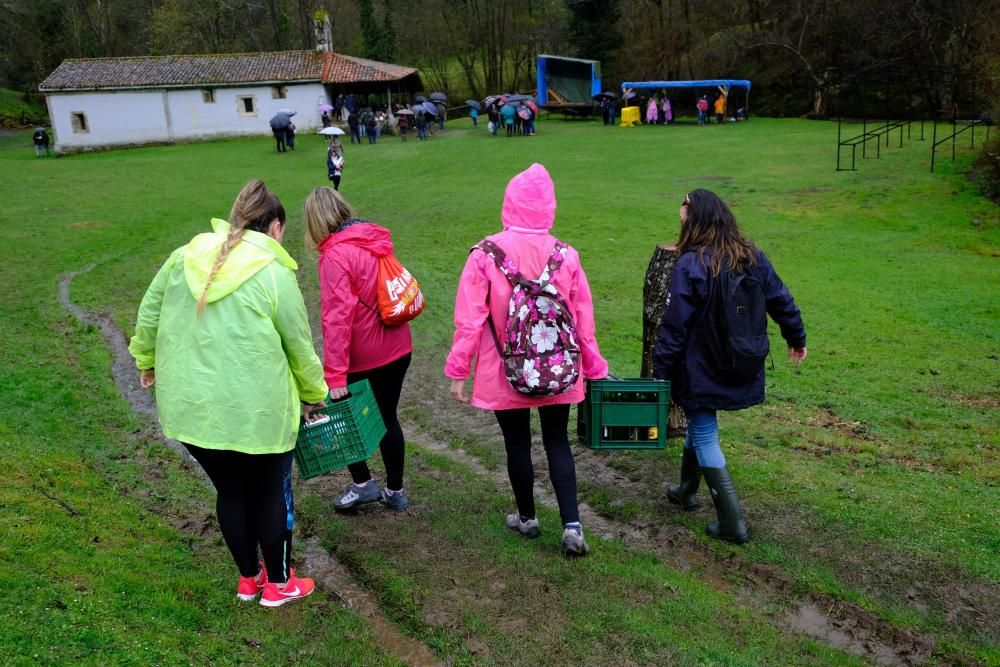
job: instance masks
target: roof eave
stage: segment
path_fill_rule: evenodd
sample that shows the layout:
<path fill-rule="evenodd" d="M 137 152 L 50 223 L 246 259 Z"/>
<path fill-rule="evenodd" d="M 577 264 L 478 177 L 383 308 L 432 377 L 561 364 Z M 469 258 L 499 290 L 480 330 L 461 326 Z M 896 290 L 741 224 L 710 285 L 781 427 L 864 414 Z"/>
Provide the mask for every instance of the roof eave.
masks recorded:
<path fill-rule="evenodd" d="M 155 84 L 128 86 L 105 86 L 67 87 L 63 88 L 47 87 L 43 84 L 39 86 L 39 91 L 43 93 L 77 92 L 116 91 L 130 91 L 176 89 L 233 88 L 251 86 L 286 86 L 291 84 L 308 83 L 324 83 L 320 78 L 290 80 L 286 79 L 276 80 L 216 83 L 206 82 L 191 84 Z"/>

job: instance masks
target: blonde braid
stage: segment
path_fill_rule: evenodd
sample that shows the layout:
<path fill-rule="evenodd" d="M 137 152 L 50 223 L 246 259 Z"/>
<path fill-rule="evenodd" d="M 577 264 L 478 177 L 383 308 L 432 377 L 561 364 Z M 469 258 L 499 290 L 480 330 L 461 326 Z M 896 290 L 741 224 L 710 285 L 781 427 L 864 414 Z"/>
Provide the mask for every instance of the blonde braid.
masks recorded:
<path fill-rule="evenodd" d="M 245 229 L 231 227 L 228 236 L 223 244 L 210 272 L 203 292 L 197 305 L 197 314 L 200 316 L 203 312 L 207 302 L 207 292 L 214 279 L 231 251 L 240 241 L 244 235 Z"/>
<path fill-rule="evenodd" d="M 201 316 L 206 306 L 208 289 L 230 253 L 239 243 L 244 235 L 247 225 L 261 213 L 271 195 L 262 181 L 256 179 L 248 183 L 241 191 L 234 202 L 230 215 L 230 228 L 226 239 L 222 245 L 208 277 L 205 287 L 197 305 L 197 314 Z"/>

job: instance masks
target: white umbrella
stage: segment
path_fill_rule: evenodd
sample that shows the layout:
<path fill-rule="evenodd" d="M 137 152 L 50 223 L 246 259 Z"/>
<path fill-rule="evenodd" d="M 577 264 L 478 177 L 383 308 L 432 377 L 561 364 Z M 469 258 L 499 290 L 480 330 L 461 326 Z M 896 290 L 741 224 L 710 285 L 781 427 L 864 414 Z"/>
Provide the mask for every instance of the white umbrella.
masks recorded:
<path fill-rule="evenodd" d="M 277 112 L 276 113 L 285 115 L 289 116 L 293 116 L 297 113 L 295 110 L 288 108 L 284 108 L 277 110 Z"/>
<path fill-rule="evenodd" d="M 334 136 L 345 135 L 345 132 L 341 128 L 330 126 L 332 127 L 326 127 L 319 131 L 319 134 L 327 136 Z"/>

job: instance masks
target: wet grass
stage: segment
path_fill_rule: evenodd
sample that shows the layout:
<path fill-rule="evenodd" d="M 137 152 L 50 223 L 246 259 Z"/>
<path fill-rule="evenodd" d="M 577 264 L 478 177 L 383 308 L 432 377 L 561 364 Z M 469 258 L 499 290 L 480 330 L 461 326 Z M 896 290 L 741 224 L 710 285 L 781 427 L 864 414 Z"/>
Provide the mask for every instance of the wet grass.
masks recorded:
<path fill-rule="evenodd" d="M 728 200 L 748 233 L 766 250 L 804 309 L 811 357 L 800 371 L 785 365 L 778 338 L 767 406 L 722 417 L 722 437 L 757 539 L 738 553 L 784 571 L 799 591 L 823 592 L 935 637 L 944 653 L 1000 662 L 995 618 L 1000 584 L 1000 417 L 1000 264 L 1000 214 L 963 179 L 968 156 L 927 173 L 927 144 L 915 141 L 849 173 L 833 172 L 835 128 L 819 122 L 758 120 L 733 126 L 615 129 L 579 122 L 542 122 L 539 136 L 506 140 L 458 128 L 422 144 L 389 139 L 374 147 L 348 147 L 343 191 L 362 214 L 392 228 L 399 257 L 419 277 L 430 307 L 414 325 L 416 352 L 407 418 L 494 470 L 505 465 L 496 434 L 470 433 L 458 406 L 450 406 L 440 371 L 450 338 L 454 284 L 471 243 L 496 230 L 503 189 L 510 176 L 537 159 L 550 167 L 560 203 L 555 232 L 580 250 L 595 296 L 599 340 L 616 373 L 638 372 L 642 278 L 654 245 L 676 238 L 676 206 L 689 188 L 710 187 Z M 0 598 L 0 644 L 31 647 L 24 661 L 162 662 L 389 661 L 374 648 L 363 620 L 323 600 L 273 616 L 231 605 L 232 568 L 215 532 L 181 527 L 211 497 L 169 451 L 133 434 L 140 426 L 115 391 L 99 331 L 72 322 L 56 300 L 57 276 L 95 262 L 97 268 L 73 281 L 72 298 L 87 308 L 109 312 L 126 332 L 149 280 L 168 253 L 227 211 L 241 184 L 261 176 L 285 201 L 293 224 L 286 238 L 309 303 L 317 304 L 314 262 L 302 249 L 299 206 L 310 188 L 326 184 L 321 141 L 303 136 L 296 152 L 276 156 L 265 138 L 174 146 L 36 160 L 27 133 L 0 138 L 4 287 L 0 295 L 0 442 L 15 465 L 0 493 L 2 581 L 12 587 L 27 563 L 38 563 L 22 598 Z M 770 625 L 768 611 L 732 605 L 726 594 L 614 543 L 595 542 L 595 557 L 572 565 L 556 557 L 551 536 L 527 545 L 504 532 L 497 519 L 511 501 L 470 480 L 469 469 L 425 452 L 411 486 L 418 517 L 389 524 L 399 537 L 366 516 L 353 522 L 323 515 L 324 503 L 303 501 L 303 519 L 381 596 L 386 612 L 405 629 L 458 662 L 517 664 L 586 654 L 582 647 L 641 663 L 756 664 L 787 637 Z M 680 515 L 656 493 L 676 468 L 676 443 L 666 452 L 606 456 L 607 465 L 633 483 L 623 491 L 599 476 L 581 479 L 581 494 L 602 514 L 618 521 L 650 520 L 699 532 L 709 513 Z M 501 599 L 535 610 L 559 656 L 545 655 L 540 641 L 517 646 Z M 526 572 L 533 585 L 492 594 L 490 603 L 444 597 L 499 581 L 508 587 Z M 794 655 L 812 663 L 852 660 L 793 636 Z M 330 640 L 318 643 L 297 630 L 305 623 Z M 693 609 L 681 631 L 668 629 L 687 607 Z M 438 615 L 451 605 L 457 618 Z"/>

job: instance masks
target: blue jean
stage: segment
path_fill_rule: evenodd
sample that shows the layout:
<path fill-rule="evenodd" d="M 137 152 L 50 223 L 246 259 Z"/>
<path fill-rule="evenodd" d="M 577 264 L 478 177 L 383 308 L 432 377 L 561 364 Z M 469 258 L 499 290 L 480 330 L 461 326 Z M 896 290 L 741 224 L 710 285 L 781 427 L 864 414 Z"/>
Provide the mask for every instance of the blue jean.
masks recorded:
<path fill-rule="evenodd" d="M 710 468 L 721 468 L 726 466 L 726 460 L 719 443 L 719 436 L 717 416 L 715 410 L 684 410 L 688 421 L 687 432 L 684 447 L 688 449 L 693 448 L 697 457 L 699 466 Z"/>

